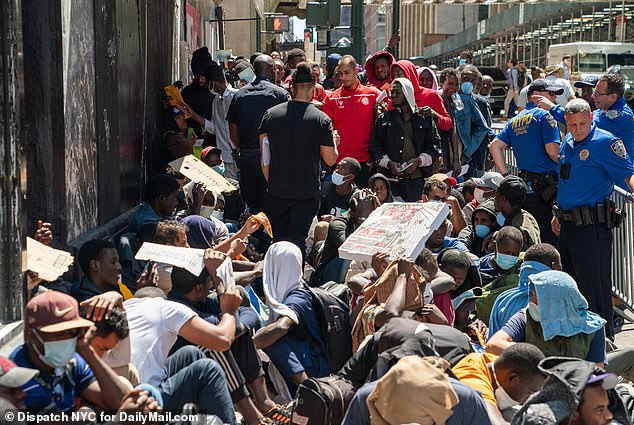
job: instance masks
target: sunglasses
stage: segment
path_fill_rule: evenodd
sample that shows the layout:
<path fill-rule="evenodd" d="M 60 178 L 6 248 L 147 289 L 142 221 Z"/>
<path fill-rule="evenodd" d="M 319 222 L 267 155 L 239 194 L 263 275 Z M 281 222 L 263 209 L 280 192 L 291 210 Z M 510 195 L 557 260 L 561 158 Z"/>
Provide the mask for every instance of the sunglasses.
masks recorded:
<path fill-rule="evenodd" d="M 599 93 L 601 92 L 596 91 L 596 89 L 592 89 L 592 91 L 593 95 L 598 96 L 604 96 L 614 94 L 609 92 L 603 93 Z"/>

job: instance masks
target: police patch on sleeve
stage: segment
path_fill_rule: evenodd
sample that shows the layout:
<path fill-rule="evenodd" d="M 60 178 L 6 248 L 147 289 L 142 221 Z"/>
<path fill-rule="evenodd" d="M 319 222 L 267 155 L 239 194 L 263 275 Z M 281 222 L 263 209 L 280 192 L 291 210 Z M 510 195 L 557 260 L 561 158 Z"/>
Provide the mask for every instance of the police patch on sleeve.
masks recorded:
<path fill-rule="evenodd" d="M 552 115 L 548 114 L 546 114 L 546 119 L 548 123 L 549 123 L 552 128 L 557 128 L 557 124 L 555 120 Z"/>
<path fill-rule="evenodd" d="M 624 159 L 625 159 L 627 154 L 626 151 L 625 147 L 622 141 L 620 140 L 616 140 L 611 146 L 612 151 L 620 157 Z"/>
<path fill-rule="evenodd" d="M 607 117 L 611 119 L 615 119 L 620 116 L 621 112 L 622 111 L 616 110 L 608 110 L 606 113 Z"/>

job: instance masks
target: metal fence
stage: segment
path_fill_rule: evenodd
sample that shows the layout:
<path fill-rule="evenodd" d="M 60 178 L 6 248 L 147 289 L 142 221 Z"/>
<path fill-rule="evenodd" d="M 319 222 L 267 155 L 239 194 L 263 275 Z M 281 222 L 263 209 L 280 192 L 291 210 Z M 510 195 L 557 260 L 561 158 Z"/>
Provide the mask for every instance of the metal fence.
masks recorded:
<path fill-rule="evenodd" d="M 619 228 L 613 230 L 612 285 L 612 291 L 615 296 L 619 298 L 630 311 L 634 314 L 634 206 L 631 195 L 616 186 L 611 197 L 617 208 L 621 209 L 627 214 L 623 223 Z M 518 171 L 514 155 L 510 149 L 505 150 L 506 163 L 513 174 L 517 175 Z"/>

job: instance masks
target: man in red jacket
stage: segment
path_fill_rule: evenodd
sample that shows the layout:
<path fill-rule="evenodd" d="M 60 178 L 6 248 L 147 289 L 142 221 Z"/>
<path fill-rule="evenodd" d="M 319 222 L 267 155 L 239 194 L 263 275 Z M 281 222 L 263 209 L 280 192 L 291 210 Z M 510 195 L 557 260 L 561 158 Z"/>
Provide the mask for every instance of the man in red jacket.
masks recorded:
<path fill-rule="evenodd" d="M 323 103 L 322 110 L 331 118 L 333 129 L 337 131 L 340 138 L 338 163 L 342 158 L 349 157 L 356 159 L 361 165 L 361 171 L 355 179 L 357 186 L 366 188 L 370 173 L 368 163 L 370 159 L 369 150 L 370 137 L 376 116 L 375 107 L 376 99 L 380 92 L 375 87 L 365 86 L 360 83 L 357 77 L 358 71 L 356 60 L 353 56 L 345 55 L 338 61 L 338 70 L 341 74 L 342 86 L 334 91 Z"/>

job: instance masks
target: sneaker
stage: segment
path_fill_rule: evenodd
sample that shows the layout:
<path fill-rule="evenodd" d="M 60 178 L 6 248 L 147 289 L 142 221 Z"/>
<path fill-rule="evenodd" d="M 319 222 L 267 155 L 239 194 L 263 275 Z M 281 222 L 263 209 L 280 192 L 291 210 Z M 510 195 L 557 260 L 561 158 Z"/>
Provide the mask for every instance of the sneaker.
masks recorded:
<path fill-rule="evenodd" d="M 280 405 L 275 405 L 277 406 L 268 411 L 263 417 L 268 418 L 274 422 L 271 423 L 282 425 L 286 425 L 290 424 L 290 416 L 288 412 Z"/>

